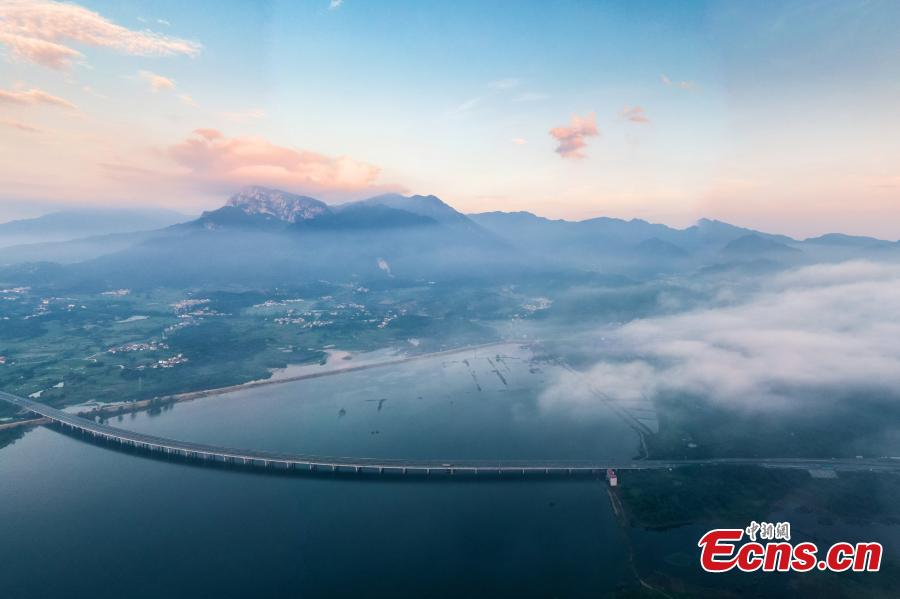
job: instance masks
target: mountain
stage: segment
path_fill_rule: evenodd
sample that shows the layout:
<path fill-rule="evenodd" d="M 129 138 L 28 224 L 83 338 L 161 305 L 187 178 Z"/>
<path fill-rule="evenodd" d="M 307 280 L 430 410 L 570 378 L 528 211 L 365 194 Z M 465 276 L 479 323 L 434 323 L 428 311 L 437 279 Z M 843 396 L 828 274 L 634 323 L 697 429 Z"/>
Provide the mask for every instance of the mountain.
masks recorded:
<path fill-rule="evenodd" d="M 891 242 L 865 236 L 856 236 L 837 233 L 830 233 L 818 237 L 805 239 L 802 243 L 811 244 L 833 246 L 854 247 L 871 248 L 869 247 L 890 245 Z"/>
<path fill-rule="evenodd" d="M 164 235 L 162 230 L 142 231 L 96 236 L 60 241 L 15 245 L 2 248 L 0 255 L 0 266 L 19 264 L 30 262 L 50 262 L 60 264 L 70 264 L 92 259 L 131 247 L 157 236 Z"/>
<path fill-rule="evenodd" d="M 740 237 L 729 242 L 722 248 L 721 253 L 729 257 L 742 257 L 759 258 L 763 256 L 771 257 L 776 255 L 787 256 L 800 254 L 801 250 L 793 247 L 769 237 L 758 235 L 760 234 L 752 233 Z"/>
<path fill-rule="evenodd" d="M 551 251 L 555 249 L 620 249 L 632 248 L 636 244 L 653 237 L 666 237 L 671 235 L 675 230 L 663 225 L 649 223 L 640 219 L 625 220 L 605 217 L 594 218 L 582 221 L 551 220 L 525 212 L 505 213 L 501 211 L 468 215 L 472 220 L 489 231 L 514 243 L 519 243 L 534 248 Z"/>
<path fill-rule="evenodd" d="M 636 251 L 645 257 L 663 259 L 683 259 L 689 257 L 690 253 L 678 246 L 672 243 L 654 237 L 643 241 L 635 246 Z"/>
<path fill-rule="evenodd" d="M 188 216 L 172 211 L 153 209 L 106 209 L 92 208 L 56 212 L 33 218 L 12 221 L 0 224 L 0 248 L 16 245 L 61 241 L 100 235 L 155 230 L 188 220 Z"/>
<path fill-rule="evenodd" d="M 258 186 L 252 186 L 232 196 L 225 205 L 236 208 L 249 215 L 260 215 L 264 217 L 292 223 L 305 220 L 310 220 L 331 212 L 327 204 L 313 198 Z"/>
<path fill-rule="evenodd" d="M 253 187 L 232 196 L 218 209 L 207 211 L 195 220 L 167 227 L 143 242 L 66 267 L 64 274 L 53 281 L 61 287 L 102 288 L 192 287 L 203 286 L 278 286 L 290 281 L 326 279 L 333 280 L 383 280 L 388 276 L 384 263 L 396 278 L 473 276 L 476 263 L 487 277 L 493 264 L 516 262 L 515 254 L 500 252 L 508 246 L 458 213 L 431 196 L 396 197 L 386 202 L 371 200 L 335 206 L 279 190 Z M 412 211 L 392 206 L 409 206 Z"/>
<path fill-rule="evenodd" d="M 705 247 L 718 249 L 737 239 L 751 235 L 783 244 L 794 243 L 793 239 L 783 235 L 765 233 L 751 229 L 737 226 L 717 220 L 700 218 L 696 224 L 681 231 L 680 236 L 685 247 Z"/>
<path fill-rule="evenodd" d="M 296 227 L 297 229 L 304 228 L 308 230 L 332 230 L 336 231 L 352 229 L 363 230 L 393 229 L 437 225 L 438 221 L 432 218 L 415 213 L 380 205 L 370 205 L 362 203 L 338 206 L 334 211 Z"/>
<path fill-rule="evenodd" d="M 487 230 L 503 238 L 531 256 L 554 257 L 559 261 L 581 266 L 625 273 L 654 268 L 648 261 L 664 259 L 670 263 L 675 257 L 680 261 L 679 268 L 688 267 L 688 257 L 694 262 L 715 260 L 723 246 L 741 237 L 752 234 L 777 243 L 793 242 L 789 237 L 767 234 L 708 219 L 701 219 L 694 225 L 685 229 L 678 229 L 637 219 L 628 220 L 603 217 L 579 221 L 551 220 L 525 212 L 510 213 L 490 212 L 470 215 L 472 220 Z"/>
<path fill-rule="evenodd" d="M 230 197 L 224 206 L 214 210 L 204 212 L 198 219 L 183 224 L 182 229 L 203 229 L 214 230 L 221 229 L 264 230 L 273 231 L 286 229 L 291 225 L 312 220 L 333 214 L 331 208 L 325 203 L 313 198 L 258 186 L 254 186 L 245 189 Z"/>
<path fill-rule="evenodd" d="M 354 205 L 361 206 L 381 206 L 414 214 L 432 219 L 440 223 L 449 224 L 462 224 L 467 225 L 472 222 L 468 217 L 457 211 L 433 195 L 424 196 L 420 195 L 405 196 L 398 194 L 384 194 L 364 200 L 344 205 L 348 207 Z"/>
<path fill-rule="evenodd" d="M 59 289 L 91 289 L 168 287 L 219 288 L 273 287 L 313 280 L 377 282 L 409 280 L 443 281 L 478 278 L 498 281 L 544 280 L 548 276 L 582 276 L 586 273 L 638 280 L 664 273 L 766 271 L 801 262 L 834 261 L 870 255 L 869 239 L 831 235 L 802 242 L 703 218 L 691 227 L 679 229 L 638 219 L 596 218 L 580 221 L 552 220 L 526 212 L 463 215 L 434 196 L 387 194 L 334 206 L 309 197 L 261 187 L 250 187 L 228 198 L 220 208 L 202 213 L 201 217 L 142 234 L 99 236 L 56 244 L 19 247 L 0 257 L 0 279 L 9 283 L 51 285 Z M 880 242 L 886 249 L 882 253 L 900 250 L 894 243 Z M 25 261 L 44 264 L 30 269 Z"/>

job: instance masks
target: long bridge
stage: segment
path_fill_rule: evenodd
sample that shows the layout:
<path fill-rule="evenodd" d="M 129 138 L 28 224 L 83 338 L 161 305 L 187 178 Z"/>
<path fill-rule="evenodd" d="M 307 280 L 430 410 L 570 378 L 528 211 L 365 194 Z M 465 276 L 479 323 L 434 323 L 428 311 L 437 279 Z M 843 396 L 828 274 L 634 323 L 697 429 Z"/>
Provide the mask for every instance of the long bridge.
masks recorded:
<path fill-rule="evenodd" d="M 349 474 L 448 475 L 464 474 L 475 475 L 596 475 L 605 473 L 607 469 L 622 470 L 664 469 L 694 465 L 749 465 L 780 468 L 860 470 L 900 472 L 900 458 L 845 459 L 763 458 L 736 458 L 665 460 L 607 460 L 603 461 L 573 460 L 435 460 L 335 457 L 230 448 L 175 440 L 134 432 L 105 425 L 53 408 L 41 403 L 0 391 L 0 399 L 25 411 L 38 414 L 62 429 L 81 434 L 91 440 L 159 456 L 177 458 L 204 463 L 284 471 L 345 473 Z"/>

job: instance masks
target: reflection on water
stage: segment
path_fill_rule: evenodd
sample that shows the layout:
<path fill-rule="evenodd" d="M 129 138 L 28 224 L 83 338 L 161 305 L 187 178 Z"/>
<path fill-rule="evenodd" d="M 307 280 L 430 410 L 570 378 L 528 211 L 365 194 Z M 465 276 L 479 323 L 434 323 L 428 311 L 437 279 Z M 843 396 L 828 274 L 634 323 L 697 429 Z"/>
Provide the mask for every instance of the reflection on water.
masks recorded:
<path fill-rule="evenodd" d="M 535 362 L 529 349 L 511 344 L 397 365 L 269 386 L 252 388 L 173 405 L 169 410 L 109 423 L 115 426 L 166 437 L 225 446 L 338 456 L 445 459 L 556 459 L 629 458 L 637 454 L 639 438 L 620 415 L 599 401 L 597 410 L 575 414 L 546 408 L 540 401 L 542 392 L 560 376 L 568 375 L 559 365 Z"/>
<path fill-rule="evenodd" d="M 279 477 L 153 460 L 89 444 L 47 429 L 37 429 L 0 452 L 0 558 L 3 569 L 3 597 L 83 596 L 100 597 L 397 596 L 594 596 L 631 583 L 619 533 L 602 480 L 496 482 L 491 480 L 426 482 Z M 144 413 L 111 419 L 111 425 L 182 439 L 261 449 L 392 457 L 584 457 L 634 455 L 637 437 L 614 413 L 575 417 L 540 409 L 540 390 L 557 375 L 553 365 L 532 363 L 527 351 L 513 346 L 343 375 L 250 389 L 176 405 L 154 416 Z"/>

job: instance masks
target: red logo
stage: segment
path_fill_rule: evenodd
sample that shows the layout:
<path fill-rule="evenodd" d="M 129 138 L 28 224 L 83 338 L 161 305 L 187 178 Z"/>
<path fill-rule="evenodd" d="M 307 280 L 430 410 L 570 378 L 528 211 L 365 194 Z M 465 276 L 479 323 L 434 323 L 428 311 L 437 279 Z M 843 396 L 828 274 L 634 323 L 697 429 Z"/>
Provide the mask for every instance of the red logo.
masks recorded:
<path fill-rule="evenodd" d="M 758 527 L 750 533 L 755 522 L 747 529 L 715 529 L 708 532 L 699 540 L 701 566 L 706 571 L 712 573 L 728 572 L 736 568 L 743 572 L 753 572 L 761 570 L 765 572 L 807 572 L 815 569 L 842 572 L 850 570 L 857 572 L 877 572 L 880 568 L 883 550 L 879 542 L 865 542 L 853 544 L 846 542 L 835 543 L 826 551 L 822 560 L 818 558 L 819 550 L 814 542 L 791 543 L 788 524 L 787 540 L 775 540 L 764 543 L 757 542 L 755 538 Z M 751 540 L 740 545 L 746 531 Z"/>

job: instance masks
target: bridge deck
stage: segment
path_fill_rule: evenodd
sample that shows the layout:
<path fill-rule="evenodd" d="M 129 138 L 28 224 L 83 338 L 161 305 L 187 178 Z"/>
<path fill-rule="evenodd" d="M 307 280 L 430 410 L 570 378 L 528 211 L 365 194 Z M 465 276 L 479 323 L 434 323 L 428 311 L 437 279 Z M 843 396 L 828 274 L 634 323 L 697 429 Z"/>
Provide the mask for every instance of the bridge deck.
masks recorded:
<path fill-rule="evenodd" d="M 697 460 L 606 460 L 602 461 L 578 460 L 434 460 L 339 457 L 239 449 L 179 441 L 125 430 L 94 422 L 30 400 L 0 391 L 0 399 L 27 411 L 40 415 L 63 427 L 89 436 L 94 439 L 150 452 L 206 462 L 215 462 L 256 467 L 358 473 L 385 473 L 408 474 L 455 473 L 576 474 L 604 473 L 607 469 L 658 469 L 692 465 L 753 465 L 788 468 L 835 468 L 861 470 L 885 470 L 900 471 L 900 459 L 862 459 L 728 458 Z"/>

